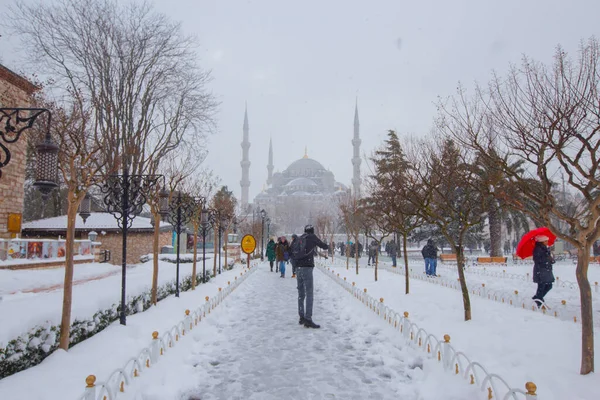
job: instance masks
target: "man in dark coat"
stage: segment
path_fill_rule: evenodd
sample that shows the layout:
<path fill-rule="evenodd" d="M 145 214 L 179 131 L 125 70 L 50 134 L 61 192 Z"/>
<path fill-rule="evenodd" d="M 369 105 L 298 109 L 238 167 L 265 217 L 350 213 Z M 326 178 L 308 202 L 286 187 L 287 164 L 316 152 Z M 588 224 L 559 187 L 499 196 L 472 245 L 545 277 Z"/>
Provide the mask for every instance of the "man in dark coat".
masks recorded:
<path fill-rule="evenodd" d="M 539 307 L 543 304 L 545 295 L 552 289 L 553 283 L 555 280 L 553 273 L 553 265 L 555 261 L 548 246 L 547 246 L 549 238 L 543 235 L 538 235 L 535 239 L 536 241 L 533 253 L 534 266 L 533 271 L 533 282 L 538 284 L 536 293 L 532 298 Z"/>
<path fill-rule="evenodd" d="M 397 248 L 396 244 L 394 240 L 393 240 L 387 244 L 388 252 L 389 255 L 392 259 L 392 266 L 395 267 L 397 266 Z"/>
<path fill-rule="evenodd" d="M 438 250 L 433 240 L 429 239 L 424 247 L 423 246 L 422 252 L 425 262 L 425 267 L 426 271 L 425 271 L 428 276 L 436 276 L 437 252 Z"/>
<path fill-rule="evenodd" d="M 313 279 L 314 255 L 317 246 L 327 251 L 328 245 L 320 240 L 314 233 L 314 227 L 311 225 L 306 225 L 304 234 L 299 238 L 300 242 L 304 241 L 304 254 L 297 255 L 295 261 L 297 269 L 298 297 L 299 324 L 303 324 L 308 328 L 320 328 L 320 325 L 315 324 L 312 319 L 313 299 Z"/>

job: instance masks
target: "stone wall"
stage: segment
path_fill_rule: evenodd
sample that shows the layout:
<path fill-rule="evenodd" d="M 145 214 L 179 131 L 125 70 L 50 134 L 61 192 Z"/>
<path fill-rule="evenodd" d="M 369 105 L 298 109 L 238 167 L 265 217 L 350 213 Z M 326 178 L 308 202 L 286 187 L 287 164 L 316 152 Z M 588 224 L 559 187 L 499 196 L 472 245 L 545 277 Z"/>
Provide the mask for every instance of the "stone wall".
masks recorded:
<path fill-rule="evenodd" d="M 152 253 L 153 249 L 153 232 L 143 232 L 135 233 L 129 232 L 127 243 L 127 263 L 132 264 L 139 263 L 140 257 L 146 254 Z M 122 236 L 120 232 L 110 232 L 105 235 L 98 235 L 96 241 L 103 243 L 99 248 L 100 250 L 111 250 L 111 264 L 120 265 L 122 262 Z M 167 245 L 171 245 L 172 241 L 172 232 L 161 232 L 159 240 L 159 248 Z"/>
<path fill-rule="evenodd" d="M 11 144 L 3 143 L 9 150 L 11 154 L 11 159 L 7 166 L 1 169 L 2 175 L 0 178 L 0 238 L 10 238 L 11 236 L 7 231 L 7 223 L 8 215 L 12 213 L 22 213 L 23 209 L 26 155 L 26 133 L 16 142 Z M 16 108 L 19 107 L 30 107 L 30 96 L 36 88 L 31 83 L 11 71 L 0 65 L 0 107 Z M 0 160 L 5 161 L 3 152 L 0 149 Z"/>

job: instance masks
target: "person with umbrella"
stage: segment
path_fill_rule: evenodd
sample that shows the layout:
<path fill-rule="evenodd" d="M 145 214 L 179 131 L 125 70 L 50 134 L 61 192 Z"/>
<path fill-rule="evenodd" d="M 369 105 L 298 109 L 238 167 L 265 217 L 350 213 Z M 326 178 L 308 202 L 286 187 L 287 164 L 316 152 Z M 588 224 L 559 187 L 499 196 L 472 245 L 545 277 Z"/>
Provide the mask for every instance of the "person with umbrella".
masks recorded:
<path fill-rule="evenodd" d="M 517 246 L 516 251 L 517 256 L 523 259 L 532 256 L 534 261 L 533 276 L 533 282 L 537 283 L 538 287 L 536 293 L 532 298 L 539 308 L 544 302 L 544 297 L 552 288 L 555 279 L 553 273 L 553 266 L 555 260 L 550 250 L 549 246 L 553 245 L 557 236 L 546 227 L 541 227 L 528 232 L 523 236 Z"/>
<path fill-rule="evenodd" d="M 535 246 L 533 252 L 534 267 L 533 270 L 533 282 L 538 284 L 536 293 L 532 298 L 539 308 L 543 304 L 545 295 L 552 289 L 553 283 L 555 280 L 553 273 L 553 265 L 555 261 L 548 246 L 549 237 L 544 235 L 537 235 L 535 238 Z"/>

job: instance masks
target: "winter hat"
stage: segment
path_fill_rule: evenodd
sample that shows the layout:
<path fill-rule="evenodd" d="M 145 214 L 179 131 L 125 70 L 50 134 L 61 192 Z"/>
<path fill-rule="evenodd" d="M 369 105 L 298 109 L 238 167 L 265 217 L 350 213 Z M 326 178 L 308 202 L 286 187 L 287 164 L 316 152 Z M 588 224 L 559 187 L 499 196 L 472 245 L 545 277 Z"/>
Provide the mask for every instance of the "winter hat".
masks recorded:
<path fill-rule="evenodd" d="M 544 242 L 549 241 L 549 237 L 544 235 L 537 235 L 535 238 L 536 241 L 539 242 Z"/>

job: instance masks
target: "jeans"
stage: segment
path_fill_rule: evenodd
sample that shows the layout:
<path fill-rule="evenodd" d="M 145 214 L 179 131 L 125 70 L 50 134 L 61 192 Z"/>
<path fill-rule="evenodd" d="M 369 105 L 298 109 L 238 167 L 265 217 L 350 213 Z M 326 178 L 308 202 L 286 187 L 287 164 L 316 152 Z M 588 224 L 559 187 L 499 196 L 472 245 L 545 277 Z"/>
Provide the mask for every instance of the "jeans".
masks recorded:
<path fill-rule="evenodd" d="M 425 271 L 427 275 L 436 275 L 437 258 L 425 258 Z"/>
<path fill-rule="evenodd" d="M 297 273 L 297 266 L 296 268 L 295 263 L 292 259 L 290 262 L 292 265 L 292 274 L 295 276 Z"/>
<path fill-rule="evenodd" d="M 297 270 L 298 307 L 299 316 L 307 320 L 312 320 L 313 298 L 313 267 L 299 267 Z M 305 305 L 305 298 L 306 300 L 306 308 Z"/>
<path fill-rule="evenodd" d="M 286 264 L 286 262 L 284 261 L 280 261 L 279 264 L 279 269 L 281 273 L 281 276 L 285 276 Z"/>
<path fill-rule="evenodd" d="M 395 267 L 397 266 L 397 256 L 394 254 L 391 255 L 392 261 L 392 266 Z"/>
<path fill-rule="evenodd" d="M 273 270 L 273 266 L 274 262 L 273 260 L 269 260 L 270 267 L 271 273 Z"/>

